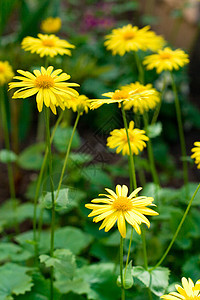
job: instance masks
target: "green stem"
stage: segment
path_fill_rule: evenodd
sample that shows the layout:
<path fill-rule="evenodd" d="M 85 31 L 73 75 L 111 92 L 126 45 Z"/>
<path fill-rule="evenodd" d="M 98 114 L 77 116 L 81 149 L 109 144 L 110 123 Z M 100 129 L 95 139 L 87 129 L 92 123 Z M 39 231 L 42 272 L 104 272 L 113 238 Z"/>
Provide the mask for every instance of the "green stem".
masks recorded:
<path fill-rule="evenodd" d="M 72 142 L 75 132 L 75 131 L 77 127 L 80 116 L 80 113 L 78 112 L 74 125 L 71 137 L 70 138 L 66 154 L 63 166 L 61 173 L 60 179 L 59 182 L 57 191 L 55 199 L 55 201 L 58 197 L 61 186 L 65 171 L 67 164 L 68 159 L 71 147 Z"/>
<path fill-rule="evenodd" d="M 151 125 L 155 124 L 157 120 L 158 116 L 159 115 L 162 103 L 162 101 L 164 93 L 166 86 L 166 81 L 165 76 L 163 80 L 163 85 L 160 96 L 160 101 L 157 106 L 154 112 L 153 119 L 152 117 Z"/>
<path fill-rule="evenodd" d="M 188 183 L 188 167 L 186 159 L 186 148 L 184 134 L 182 121 L 180 104 L 178 96 L 178 94 L 174 78 L 174 77 L 171 71 L 172 85 L 172 86 L 175 98 L 175 103 L 176 111 L 178 126 L 179 135 L 181 147 L 182 160 L 183 166 L 183 171 L 184 183 L 187 187 Z"/>
<path fill-rule="evenodd" d="M 51 188 L 52 207 L 52 211 L 51 228 L 50 250 L 50 256 L 53 257 L 54 247 L 54 239 L 55 221 L 55 210 L 54 191 L 54 186 L 52 176 L 52 156 L 51 147 L 49 121 L 49 107 L 48 109 L 45 105 L 45 113 L 46 131 L 46 139 L 48 150 L 49 169 L 50 184 Z M 53 284 L 54 270 L 52 266 L 51 269 L 50 288 L 50 299 L 53 300 L 54 296 L 53 295 Z"/>
<path fill-rule="evenodd" d="M 142 225 L 141 227 L 141 233 L 143 248 L 144 265 L 144 266 L 147 271 L 148 269 L 148 263 L 147 256 L 146 245 L 145 230 Z"/>
<path fill-rule="evenodd" d="M 149 159 L 150 167 L 154 183 L 158 186 L 160 186 L 158 175 L 155 167 L 155 163 L 154 158 L 152 146 L 151 140 L 149 137 L 149 140 L 147 144 L 148 157 Z M 147 134 L 148 128 L 148 120 L 147 115 L 145 112 L 143 115 L 145 130 Z"/>
<path fill-rule="evenodd" d="M 189 202 L 184 214 L 178 227 L 177 228 L 177 229 L 172 239 L 172 240 L 169 245 L 165 252 L 159 261 L 153 268 L 149 269 L 149 271 L 151 271 L 155 269 L 156 268 L 161 265 L 164 260 L 169 252 L 175 241 L 184 222 L 189 211 L 193 201 L 200 187 L 200 184 L 199 184 L 196 189 L 192 197 Z"/>
<path fill-rule="evenodd" d="M 138 55 L 137 52 L 134 52 L 135 59 L 138 71 L 138 78 L 140 83 L 143 84 L 144 84 L 144 71 L 143 67 L 141 63 Z"/>
<path fill-rule="evenodd" d="M 17 223 L 16 212 L 17 207 L 16 196 L 14 180 L 14 177 L 12 165 L 9 161 L 7 164 L 8 174 L 9 187 L 10 191 L 10 196 L 12 200 L 12 206 L 14 214 L 14 221 L 15 229 L 16 233 L 19 233 L 19 224 Z M 11 151 L 10 146 L 9 135 L 8 126 L 7 119 L 8 121 L 5 104 L 4 89 L 2 86 L 0 89 L 1 96 L 0 94 L 1 110 L 2 120 L 4 132 L 5 146 L 7 151 Z"/>
<path fill-rule="evenodd" d="M 37 232 L 37 205 L 41 187 L 43 176 L 46 165 L 48 154 L 48 147 L 46 147 L 45 153 L 43 161 L 38 178 L 37 182 L 35 195 L 34 200 L 34 205 L 33 224 L 33 236 L 35 244 L 35 260 L 37 260 L 38 249 Z M 52 143 L 56 130 L 58 126 L 62 119 L 64 112 L 62 111 L 55 125 L 51 136 L 50 143 Z M 41 229 L 41 226 L 40 227 Z"/>
<path fill-rule="evenodd" d="M 120 269 L 121 285 L 121 300 L 125 300 L 125 294 L 124 285 L 123 270 L 123 238 L 124 237 L 120 236 Z"/>

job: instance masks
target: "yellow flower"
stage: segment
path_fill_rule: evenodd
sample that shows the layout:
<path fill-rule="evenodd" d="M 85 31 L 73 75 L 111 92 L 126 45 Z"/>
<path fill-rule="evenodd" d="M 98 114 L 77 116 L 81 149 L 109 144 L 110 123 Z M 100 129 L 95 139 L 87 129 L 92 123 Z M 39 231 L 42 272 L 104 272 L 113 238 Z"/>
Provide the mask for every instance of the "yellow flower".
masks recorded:
<path fill-rule="evenodd" d="M 143 27 L 145 28 L 140 29 L 136 26 L 134 26 L 134 27 L 130 24 L 127 25 L 122 27 L 123 28 L 113 29 L 111 34 L 107 35 L 106 38 L 107 39 L 104 43 L 107 48 L 107 50 L 111 50 L 113 55 L 120 54 L 118 55 L 123 56 L 126 52 L 142 50 L 144 51 L 149 50 L 156 51 L 164 46 L 165 42 L 163 38 L 161 36 L 157 36 L 154 32 L 149 30 L 150 28 L 149 26 Z"/>
<path fill-rule="evenodd" d="M 68 101 L 67 102 L 66 104 L 67 108 L 73 108 L 71 109 L 75 112 L 80 112 L 78 113 L 83 114 L 83 112 L 88 113 L 88 111 L 90 108 L 90 100 L 84 95 L 80 95 L 76 98 L 72 98 Z"/>
<path fill-rule="evenodd" d="M 102 203 L 100 204 L 85 204 L 86 208 L 90 209 L 93 211 L 87 216 L 90 217 L 96 216 L 92 221 L 97 222 L 104 220 L 99 230 L 105 228 L 105 232 L 108 232 L 114 225 L 117 222 L 118 229 L 122 237 L 125 238 L 126 236 L 126 221 L 135 229 L 138 234 L 142 234 L 139 225 L 144 222 L 150 228 L 150 223 L 148 219 L 143 215 L 158 215 L 158 213 L 145 206 L 156 206 L 152 203 L 154 198 L 145 196 L 135 197 L 142 188 L 138 188 L 135 190 L 128 196 L 128 187 L 125 185 L 122 186 L 118 185 L 116 187 L 116 193 L 110 189 L 106 188 L 104 189 L 110 194 L 99 194 L 99 196 L 104 196 L 107 198 L 97 198 L 90 201 L 96 203 Z"/>
<path fill-rule="evenodd" d="M 32 53 L 36 53 L 40 55 L 40 57 L 48 56 L 53 57 L 59 54 L 59 55 L 63 55 L 65 54 L 71 56 L 71 51 L 67 48 L 74 48 L 76 47 L 65 40 L 61 39 L 54 35 L 53 34 L 49 35 L 38 34 L 38 38 L 30 37 L 29 36 L 24 38 L 22 42 L 22 47 L 25 51 L 29 51 Z"/>
<path fill-rule="evenodd" d="M 189 278 L 188 281 L 184 276 L 182 279 L 182 287 L 179 285 L 175 285 L 175 287 L 178 292 L 172 292 L 168 295 L 164 295 L 160 297 L 163 299 L 168 300 L 196 300 L 200 299 L 200 293 L 199 295 L 200 289 L 200 280 L 197 281 L 195 285 L 194 285 L 193 281 Z"/>
<path fill-rule="evenodd" d="M 61 19 L 59 17 L 53 18 L 54 17 L 50 17 L 42 21 L 41 26 L 41 30 L 44 32 L 49 34 L 50 33 L 55 33 L 59 31 L 61 27 Z"/>
<path fill-rule="evenodd" d="M 147 70 L 152 70 L 150 69 L 156 68 L 157 73 L 161 73 L 163 71 L 172 71 L 173 69 L 177 70 L 181 67 L 190 62 L 189 61 L 188 54 L 186 54 L 183 50 L 179 49 L 173 50 L 171 48 L 167 47 L 162 50 L 159 50 L 157 54 L 150 55 L 146 57 L 145 58 L 143 63 L 146 65 Z"/>
<path fill-rule="evenodd" d="M 130 155 L 129 147 L 128 145 L 127 136 L 125 128 L 121 129 L 116 129 L 110 132 L 110 136 L 107 139 L 107 146 L 112 149 L 117 148 L 115 153 L 120 153 L 122 150 L 122 155 Z M 149 139 L 145 134 L 145 132 L 146 131 L 135 128 L 134 130 L 134 123 L 132 120 L 129 125 L 128 131 L 130 142 L 130 143 L 132 154 L 138 155 L 140 150 L 141 152 L 146 146 L 145 140 L 146 141 L 150 140 Z"/>
<path fill-rule="evenodd" d="M 200 142 L 198 141 L 196 142 L 194 142 L 194 146 L 197 146 L 193 148 L 192 147 L 191 151 L 194 152 L 191 156 L 191 158 L 194 158 L 195 160 L 196 165 L 197 163 L 197 168 L 200 169 Z"/>
<path fill-rule="evenodd" d="M 115 92 L 108 92 L 101 95 L 109 98 L 111 99 L 96 99 L 90 100 L 91 102 L 91 109 L 94 109 L 98 108 L 104 104 L 120 103 L 121 102 L 126 100 L 126 101 L 130 99 L 131 97 L 131 92 L 124 90 L 126 91 L 120 90 L 115 90 Z"/>
<path fill-rule="evenodd" d="M 128 101 L 124 101 L 124 109 L 128 110 L 132 108 L 133 106 L 133 112 L 142 114 L 150 109 L 154 109 L 160 101 L 160 97 L 159 93 L 156 89 L 152 88 L 152 84 L 143 85 L 138 82 L 137 82 L 129 84 L 123 87 L 122 86 L 122 90 L 126 90 L 130 92 L 132 92 L 132 97 L 133 99 Z"/>
<path fill-rule="evenodd" d="M 60 106 L 64 111 L 65 107 L 65 103 L 73 97 L 78 97 L 78 92 L 70 87 L 73 86 L 80 86 L 75 83 L 68 83 L 64 81 L 70 79 L 70 75 L 63 73 L 61 69 L 58 69 L 54 71 L 52 65 L 47 68 L 41 67 L 41 71 L 37 70 L 33 70 L 33 74 L 27 71 L 18 70 L 17 72 L 23 76 L 16 76 L 13 78 L 21 81 L 19 82 L 11 82 L 9 85 L 9 89 L 16 88 L 20 88 L 14 93 L 13 98 L 26 98 L 36 94 L 36 99 L 38 110 L 40 113 L 43 107 L 43 103 L 48 107 L 50 107 L 53 113 L 56 114 L 56 106 Z"/>
<path fill-rule="evenodd" d="M 4 85 L 4 84 L 9 82 L 11 80 L 14 75 L 11 65 L 6 61 L 0 61 L 0 85 Z"/>

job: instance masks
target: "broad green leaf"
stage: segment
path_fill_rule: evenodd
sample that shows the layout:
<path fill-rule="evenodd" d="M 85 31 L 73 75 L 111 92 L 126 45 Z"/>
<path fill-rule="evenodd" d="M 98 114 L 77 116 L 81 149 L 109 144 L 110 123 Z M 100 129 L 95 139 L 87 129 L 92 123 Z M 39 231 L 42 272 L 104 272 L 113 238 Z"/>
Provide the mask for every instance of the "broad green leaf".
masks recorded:
<path fill-rule="evenodd" d="M 64 128 L 60 127 L 62 126 L 58 126 L 55 133 L 53 141 L 53 143 L 56 149 L 61 152 L 64 153 L 67 151 L 68 144 L 72 134 L 73 129 L 72 127 Z M 79 147 L 80 145 L 80 138 L 77 131 L 76 130 L 72 141 L 71 149 L 74 149 Z"/>
<path fill-rule="evenodd" d="M 8 163 L 15 162 L 17 160 L 17 156 L 13 151 L 4 149 L 0 151 L 0 162 L 4 163 Z"/>
<path fill-rule="evenodd" d="M 108 174 L 104 171 L 103 171 L 101 166 L 99 165 L 94 165 L 87 167 L 83 169 L 82 173 L 83 177 L 92 184 L 96 186 L 99 186 L 108 187 L 112 186 L 112 181 Z"/>
<path fill-rule="evenodd" d="M 26 294 L 25 295 L 21 295 L 15 298 L 15 300 L 49 300 L 50 298 L 50 281 L 49 279 L 45 279 L 41 274 L 42 273 L 33 273 L 32 277 L 34 286 L 32 288 L 30 292 L 26 292 Z M 54 300 L 60 300 L 61 298 L 61 297 L 58 291 L 54 288 Z"/>
<path fill-rule="evenodd" d="M 79 229 L 74 227 L 68 226 L 67 227 L 63 227 L 56 230 L 55 231 L 55 236 L 54 247 L 55 249 L 59 248 L 63 248 L 68 249 L 74 253 L 74 254 L 78 254 L 87 247 L 88 247 L 92 240 L 92 237 L 88 234 L 85 233 Z M 33 231 L 28 231 L 26 232 L 21 234 L 15 237 L 15 240 L 26 249 L 30 251 L 34 252 L 34 246 L 29 242 L 34 240 L 33 239 Z M 40 254 L 47 253 L 49 252 L 50 238 L 50 232 L 48 231 L 42 231 L 41 233 L 39 245 L 39 252 Z"/>
<path fill-rule="evenodd" d="M 187 184 L 187 190 L 185 186 L 183 186 L 180 190 L 180 202 L 187 204 L 189 204 L 188 203 L 192 197 L 199 183 L 191 182 Z M 200 189 L 199 189 L 192 203 L 192 206 L 199 206 L 200 204 Z"/>
<path fill-rule="evenodd" d="M 7 261 L 7 260 L 16 261 L 24 261 L 28 259 L 32 256 L 32 254 L 26 250 L 25 250 L 19 246 L 13 243 L 2 243 L 4 242 L 0 243 L 0 262 Z"/>
<path fill-rule="evenodd" d="M 200 255 L 195 255 L 191 257 L 190 257 L 184 264 L 182 268 L 183 273 L 186 278 L 192 278 L 192 279 L 194 282 L 198 280 L 199 280 L 200 268 Z"/>
<path fill-rule="evenodd" d="M 26 274 L 29 269 L 25 267 L 23 267 L 13 263 L 8 263 L 0 267 L 0 300 L 13 299 L 15 299 L 11 296 L 15 295 L 19 295 L 31 290 L 31 288 L 33 285 L 32 280 L 30 276 Z"/>
<path fill-rule="evenodd" d="M 66 278 L 72 279 L 74 275 L 76 267 L 76 263 L 74 254 L 70 251 L 67 249 L 58 249 L 54 251 L 54 253 L 53 257 L 52 257 L 48 255 L 40 255 L 40 261 L 45 264 L 46 267 L 51 267 L 53 266 L 55 271 L 55 275 L 58 281 L 60 277 L 62 279 L 63 277 Z"/>
<path fill-rule="evenodd" d="M 59 191 L 59 195 L 56 200 L 57 191 L 58 190 L 54 191 L 54 199 L 56 199 L 55 204 L 55 210 L 58 211 L 65 212 L 65 213 L 70 211 L 74 208 L 77 207 L 80 201 L 85 195 L 85 193 L 81 191 L 75 189 L 69 188 L 65 188 L 67 189 L 62 189 Z M 40 198 L 40 202 L 43 208 L 50 209 L 52 208 L 52 196 L 50 192 L 47 192 L 45 196 Z"/>
<path fill-rule="evenodd" d="M 99 300 L 99 299 L 103 300 L 118 299 L 119 294 L 120 292 L 120 288 L 116 286 L 116 281 L 117 277 L 114 273 L 114 269 L 115 265 L 110 263 L 101 263 L 99 264 L 94 264 L 89 266 L 85 266 L 81 268 L 76 270 L 74 278 L 70 281 L 64 279 L 56 282 L 55 284 L 58 289 L 61 293 L 65 293 L 72 292 L 78 294 L 87 294 L 88 299 L 95 300 Z"/>
<path fill-rule="evenodd" d="M 70 153 L 69 158 L 69 167 L 78 166 L 81 164 L 87 163 L 91 161 L 92 160 L 92 156 L 90 154 L 86 153 Z"/>
<path fill-rule="evenodd" d="M 151 125 L 148 126 L 147 131 L 148 137 L 152 139 L 153 138 L 157 137 L 161 134 L 162 130 L 162 126 L 161 122 L 158 122 L 158 123 Z"/>
<path fill-rule="evenodd" d="M 21 168 L 28 170 L 40 170 L 43 160 L 43 153 L 45 149 L 45 144 L 43 143 L 39 143 L 31 146 L 30 146 L 21 152 L 18 158 L 18 163 Z"/>
<path fill-rule="evenodd" d="M 159 296 L 163 295 L 168 285 L 169 277 L 169 273 L 170 273 L 169 269 L 161 267 L 158 267 L 150 272 L 149 272 L 142 267 L 140 266 L 136 267 L 133 267 L 132 272 L 133 277 L 138 279 L 138 280 L 144 284 L 144 286 L 149 288 L 155 295 Z"/>
<path fill-rule="evenodd" d="M 19 223 L 20 223 L 28 219 L 32 219 L 33 218 L 34 206 L 32 203 L 26 203 L 18 205 L 17 206 L 15 210 L 13 208 L 13 204 L 11 200 L 9 200 L 2 205 L 0 209 L 0 218 L 4 223 L 3 222 L 4 227 L 12 227 L 15 222 L 15 220 Z M 49 215 L 44 210 L 43 216 L 44 222 L 47 222 L 49 219 Z M 37 218 L 39 217 L 41 209 L 38 206 L 37 211 Z"/>

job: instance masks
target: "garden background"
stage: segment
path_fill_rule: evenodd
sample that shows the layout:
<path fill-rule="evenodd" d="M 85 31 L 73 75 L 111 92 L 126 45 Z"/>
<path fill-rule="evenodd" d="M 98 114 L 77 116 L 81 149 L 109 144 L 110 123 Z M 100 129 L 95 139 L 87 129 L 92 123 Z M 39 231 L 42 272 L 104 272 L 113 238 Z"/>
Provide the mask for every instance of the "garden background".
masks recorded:
<path fill-rule="evenodd" d="M 200 233 L 200 192 L 198 191 L 173 245 L 160 265 L 153 269 L 162 257 L 174 236 L 188 205 L 199 183 L 199 170 L 191 157 L 194 142 L 199 141 L 200 118 L 199 25 L 200 5 L 199 1 L 147 0 L 140 1 L 50 0 L 1 0 L 0 5 L 0 60 L 9 62 L 16 76 L 18 70 L 32 71 L 49 65 L 62 70 L 71 76 L 70 80 L 81 85 L 75 90 L 91 99 L 101 99 L 103 93 L 113 92 L 125 85 L 138 81 L 138 68 L 132 51 L 122 56 L 112 54 L 104 45 L 106 35 L 110 34 L 113 29 L 131 24 L 140 28 L 149 25 L 157 34 L 162 35 L 172 49 L 180 48 L 189 54 L 190 63 L 173 73 L 180 103 L 187 155 L 182 157 L 178 131 L 172 78 L 166 71 L 157 75 L 156 70 L 144 71 L 145 84 L 150 83 L 162 94 L 162 103 L 156 123 L 148 127 L 147 135 L 151 140 L 154 160 L 160 183 L 159 189 L 153 180 L 147 150 L 134 157 L 138 187 L 143 186 L 141 194 L 154 198 L 155 209 L 160 215 L 150 217 L 151 224 L 150 229 L 145 229 L 145 241 L 149 267 L 145 268 L 144 255 L 144 246 L 140 235 L 133 230 L 130 260 L 125 278 L 126 300 L 136 300 L 157 299 L 164 294 L 175 291 L 175 284 L 180 282 L 182 277 L 191 278 L 194 282 L 200 279 L 200 255 L 199 251 Z M 119 257 L 120 253 L 120 235 L 117 227 L 113 227 L 109 232 L 99 231 L 99 223 L 95 223 L 88 217 L 89 211 L 84 205 L 104 192 L 105 188 L 114 189 L 117 184 L 129 186 L 129 172 L 128 155 L 118 154 L 107 146 L 107 138 L 112 130 L 124 128 L 123 119 L 117 104 L 104 105 L 87 113 L 82 114 L 73 138 L 59 196 L 55 205 L 55 219 L 54 254 L 50 253 L 50 228 L 52 224 L 52 206 L 51 183 L 57 190 L 64 163 L 66 151 L 72 135 L 76 114 L 72 109 L 65 109 L 62 115 L 59 108 L 57 115 L 50 113 L 51 132 L 54 136 L 52 140 L 52 179 L 46 166 L 37 192 L 38 175 L 41 170 L 46 149 L 46 134 L 44 118 L 44 112 L 38 112 L 34 96 L 24 99 L 12 99 L 13 91 L 8 91 L 7 83 L 1 84 L 0 171 L 0 299 L 4 300 L 91 299 L 97 300 L 122 299 L 121 290 Z M 71 51 L 72 56 L 62 55 L 45 58 L 22 49 L 21 42 L 27 36 L 37 37 L 41 30 L 41 22 L 48 17 L 59 17 L 62 22 L 60 30 L 54 34 L 76 46 Z M 123 262 L 126 263 L 130 237 L 132 233 L 129 224 L 124 242 Z M 189 180 L 187 191 L 184 184 L 182 166 L 183 161 L 187 161 Z M 33 235 L 34 212 L 36 213 L 37 245 Z M 153 52 L 137 51 L 140 61 Z M 126 113 L 128 123 L 136 117 L 132 109 Z M 140 114 L 137 121 L 142 130 L 145 125 Z M 153 110 L 149 112 L 150 120 L 155 115 Z M 38 200 L 36 212 L 34 204 L 35 199 Z"/>

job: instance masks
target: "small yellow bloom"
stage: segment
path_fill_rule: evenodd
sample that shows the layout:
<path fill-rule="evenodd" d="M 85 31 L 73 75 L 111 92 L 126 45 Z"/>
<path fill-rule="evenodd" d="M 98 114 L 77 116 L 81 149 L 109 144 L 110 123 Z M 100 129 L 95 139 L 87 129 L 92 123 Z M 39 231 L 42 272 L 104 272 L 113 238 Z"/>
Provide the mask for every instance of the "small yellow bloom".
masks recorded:
<path fill-rule="evenodd" d="M 196 146 L 190 150 L 193 152 L 194 152 L 191 156 L 191 158 L 194 158 L 195 160 L 196 165 L 197 163 L 197 168 L 200 169 L 200 141 L 196 141 L 198 142 L 194 142 L 194 146 Z"/>
<path fill-rule="evenodd" d="M 162 50 L 159 50 L 157 54 L 146 56 L 143 63 L 146 65 L 147 70 L 150 70 L 156 68 L 157 73 L 161 73 L 163 71 L 172 71 L 173 69 L 178 70 L 179 68 L 184 66 L 184 65 L 189 63 L 188 53 L 187 55 L 183 50 L 179 49 L 173 50 L 171 48 L 167 47 Z"/>
<path fill-rule="evenodd" d="M 42 21 L 41 26 L 41 30 L 46 33 L 48 34 L 53 33 L 55 33 L 59 31 L 61 27 L 61 19 L 59 17 L 53 18 L 54 17 L 50 17 Z"/>
<path fill-rule="evenodd" d="M 129 147 L 125 128 L 121 129 L 116 129 L 110 132 L 110 136 L 107 139 L 107 146 L 112 149 L 117 148 L 115 153 L 119 153 L 122 152 L 122 155 L 130 155 Z M 128 131 L 130 142 L 130 143 L 132 154 L 138 155 L 139 151 L 143 151 L 144 147 L 146 147 L 146 145 L 145 141 L 147 141 L 150 139 L 145 135 L 145 131 L 140 129 L 134 128 L 134 123 L 132 120 L 129 125 Z"/>
<path fill-rule="evenodd" d="M 153 31 L 149 30 L 150 28 L 149 26 L 143 27 L 145 28 L 140 29 L 136 26 L 133 27 L 131 24 L 127 24 L 129 25 L 124 26 L 121 28 L 113 29 L 111 34 L 107 35 L 106 38 L 107 39 L 104 44 L 107 48 L 107 50 L 111 50 L 113 55 L 120 54 L 118 55 L 123 56 L 126 52 L 142 50 L 144 51 L 149 50 L 156 51 L 164 46 L 165 42 L 163 38 L 161 36 L 157 36 Z"/>
<path fill-rule="evenodd" d="M 74 48 L 76 47 L 65 40 L 61 39 L 54 35 L 53 34 L 49 35 L 38 34 L 38 38 L 36 38 L 28 36 L 23 39 L 22 43 L 22 47 L 25 51 L 29 51 L 32 53 L 36 53 L 40 55 L 40 57 L 48 56 L 53 57 L 59 54 L 59 55 L 63 55 L 65 54 L 71 56 L 71 51 L 67 48 Z"/>
<path fill-rule="evenodd" d="M 131 97 L 131 92 L 124 90 L 115 90 L 115 92 L 108 92 L 101 95 L 109 98 L 111 99 L 96 99 L 90 100 L 91 102 L 91 109 L 96 109 L 103 105 L 104 104 L 120 103 L 119 104 L 123 101 L 126 101 L 130 99 Z"/>
<path fill-rule="evenodd" d="M 118 229 L 122 237 L 125 238 L 126 236 L 126 221 L 135 229 L 138 234 L 142 234 L 139 225 L 144 222 L 150 228 L 150 222 L 144 215 L 150 215 L 154 216 L 159 214 L 146 206 L 156 206 L 152 203 L 154 198 L 144 196 L 136 197 L 136 196 L 142 188 L 138 188 L 135 190 L 128 196 L 128 187 L 125 185 L 122 186 L 118 185 L 116 187 L 116 193 L 110 189 L 106 188 L 105 189 L 108 194 L 99 194 L 100 198 L 93 199 L 91 202 L 101 204 L 85 204 L 86 208 L 93 210 L 87 217 L 95 217 L 92 222 L 98 222 L 104 220 L 99 229 L 100 230 L 104 228 L 107 233 L 114 225 L 117 222 Z M 103 195 L 107 198 L 102 198 Z"/>
<path fill-rule="evenodd" d="M 4 84 L 9 82 L 12 78 L 14 75 L 13 70 L 11 66 L 8 62 L 9 61 L 0 61 L 0 85 L 4 85 Z"/>
<path fill-rule="evenodd" d="M 200 280 L 197 281 L 195 285 L 194 285 L 193 281 L 189 278 L 188 281 L 184 276 L 182 279 L 182 287 L 179 285 L 175 285 L 175 287 L 178 292 L 171 292 L 170 294 L 161 296 L 160 298 L 167 300 L 196 300 L 200 299 Z"/>
<path fill-rule="evenodd" d="M 50 107 L 53 113 L 56 114 L 56 106 L 60 106 L 64 111 L 67 101 L 74 97 L 78 97 L 78 92 L 70 87 L 79 86 L 78 84 L 74 83 L 68 83 L 64 81 L 70 79 L 70 75 L 64 73 L 63 74 L 61 68 L 53 71 L 54 67 L 50 66 L 46 69 L 41 66 L 41 70 L 34 70 L 33 74 L 27 71 L 18 70 L 17 72 L 23 76 L 16 76 L 13 78 L 21 81 L 17 82 L 13 82 L 9 83 L 9 89 L 18 88 L 18 89 L 14 94 L 12 98 L 27 98 L 31 96 L 36 94 L 36 99 L 38 110 L 40 113 L 43 108 L 43 103 L 48 107 Z"/>
<path fill-rule="evenodd" d="M 66 104 L 67 108 L 73 108 L 71 109 L 75 112 L 80 112 L 78 113 L 83 114 L 83 112 L 88 113 L 88 111 L 90 108 L 90 100 L 84 95 L 79 95 L 79 96 L 75 98 L 71 98 L 71 100 L 67 101 Z"/>
<path fill-rule="evenodd" d="M 143 85 L 138 82 L 137 82 L 129 84 L 123 87 L 122 86 L 122 90 L 126 90 L 132 93 L 132 100 L 126 101 L 124 101 L 124 109 L 128 110 L 132 108 L 133 106 L 133 112 L 143 114 L 144 112 L 155 108 L 160 101 L 160 96 L 159 92 L 155 89 L 153 88 L 151 84 Z"/>

